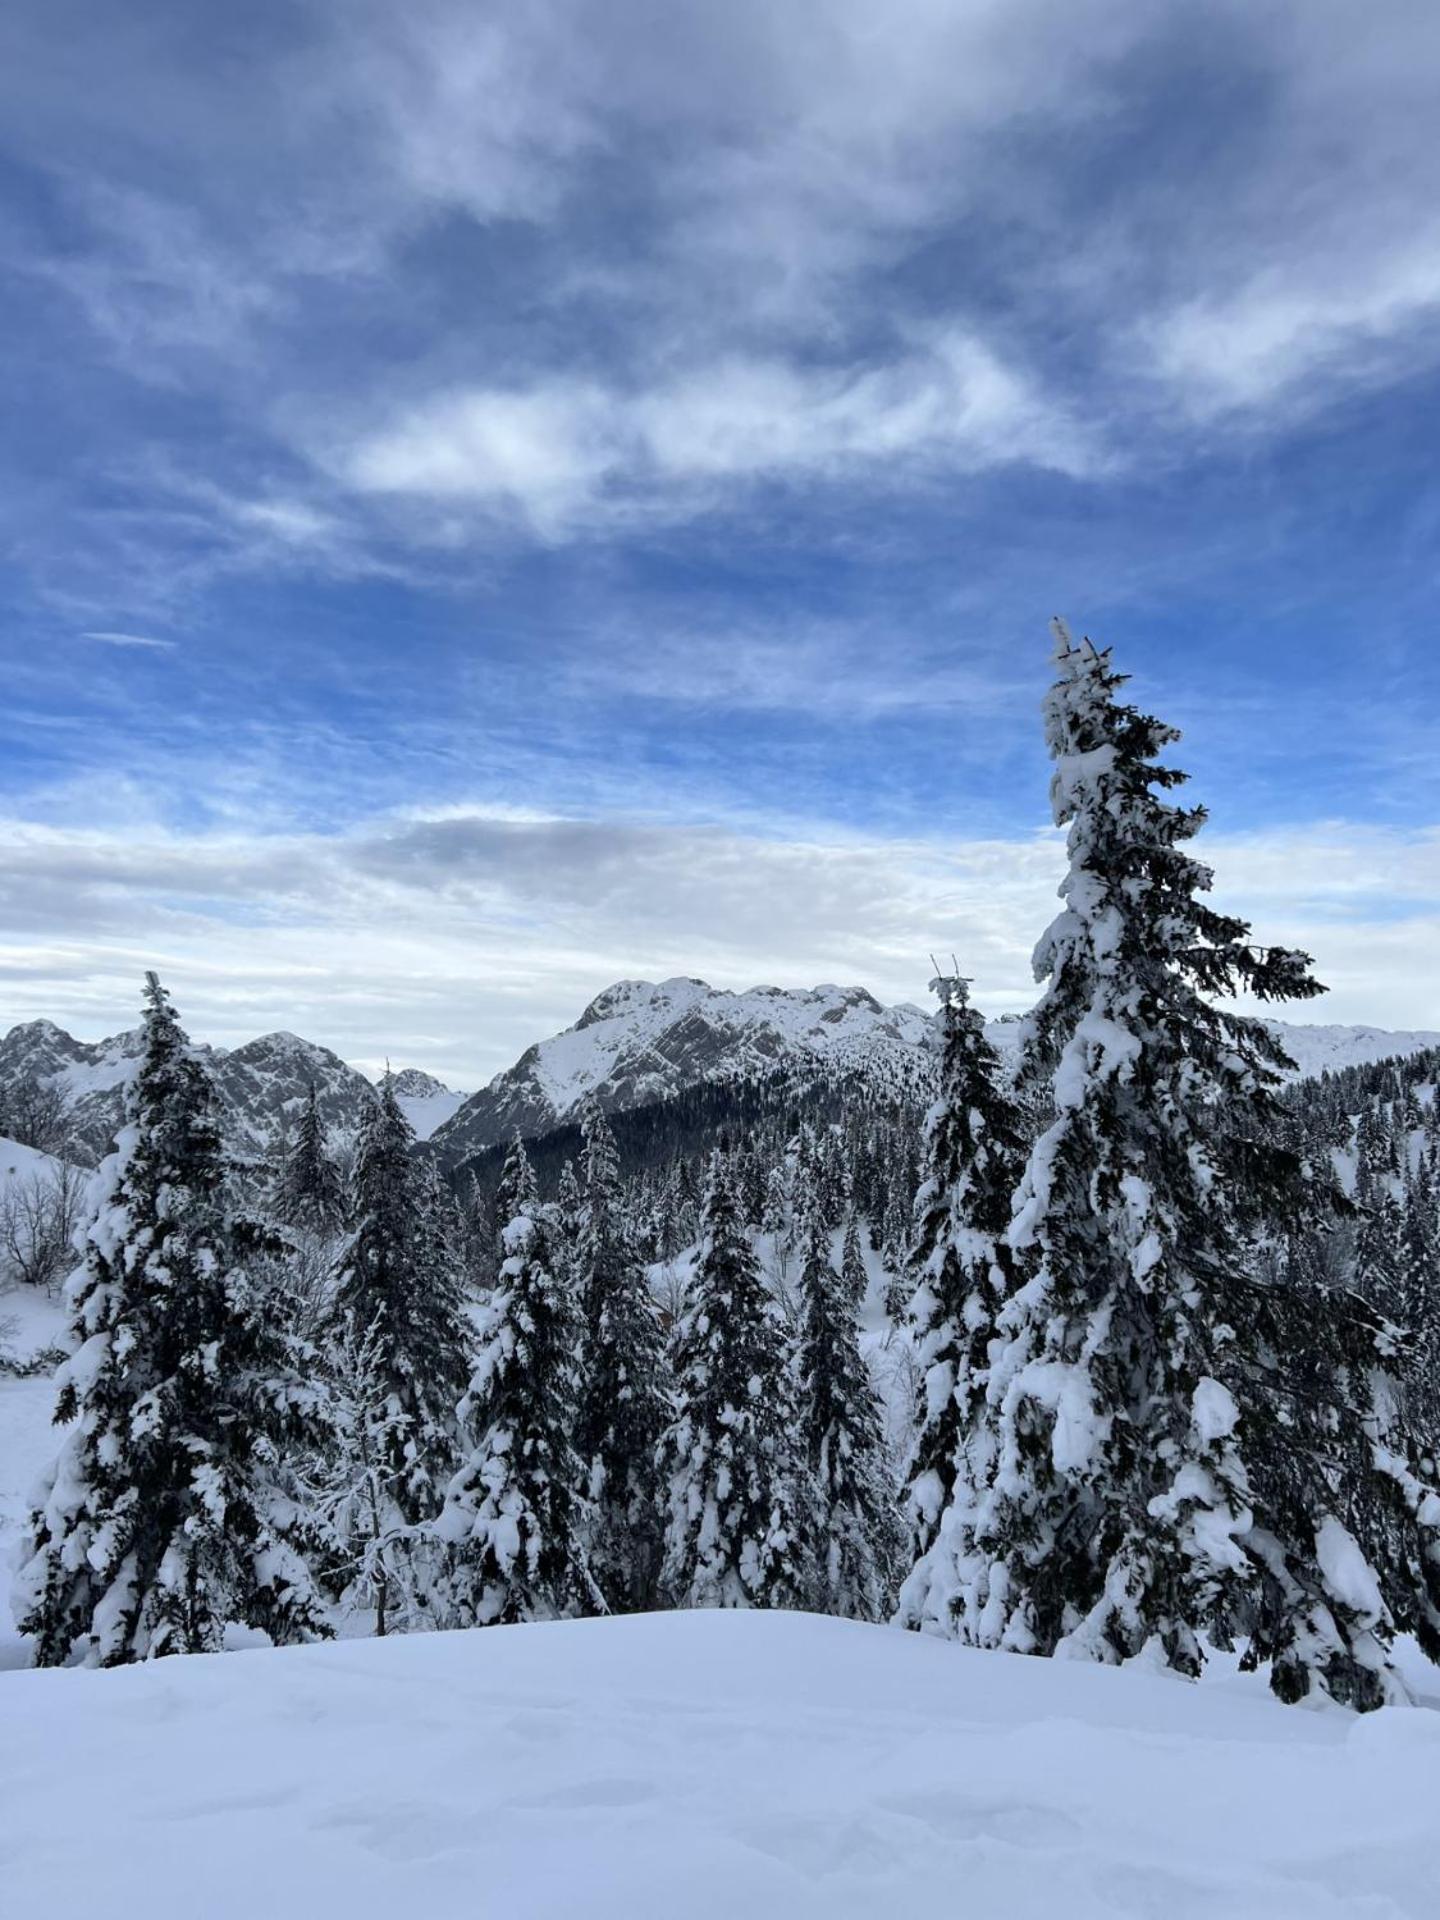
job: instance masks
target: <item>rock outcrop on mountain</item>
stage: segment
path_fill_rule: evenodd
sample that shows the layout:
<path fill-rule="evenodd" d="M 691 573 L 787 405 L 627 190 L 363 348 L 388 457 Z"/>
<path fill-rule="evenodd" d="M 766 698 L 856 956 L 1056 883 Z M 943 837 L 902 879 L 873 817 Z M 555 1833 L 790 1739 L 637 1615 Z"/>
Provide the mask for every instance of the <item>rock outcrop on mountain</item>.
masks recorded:
<path fill-rule="evenodd" d="M 367 1078 L 328 1049 L 285 1031 L 258 1037 L 234 1049 L 198 1048 L 212 1073 L 231 1150 L 242 1158 L 259 1157 L 282 1139 L 314 1087 L 324 1125 L 341 1141 L 353 1134 L 374 1088 Z M 79 1165 L 94 1166 L 108 1152 L 123 1113 L 124 1086 L 136 1068 L 140 1042 L 138 1029 L 92 1043 L 77 1040 L 50 1021 L 41 1020 L 14 1027 L 0 1042 L 0 1114 L 17 1099 L 35 1109 L 37 1093 L 54 1098 L 57 1132 L 42 1145 Z M 422 1136 L 461 1101 L 429 1075 L 407 1070 L 396 1077 L 403 1104 Z"/>
<path fill-rule="evenodd" d="M 386 1076 L 394 1089 L 398 1103 L 419 1139 L 428 1140 L 465 1102 L 468 1096 L 450 1088 L 436 1077 L 420 1069 L 407 1068 Z"/>
<path fill-rule="evenodd" d="M 861 987 L 717 989 L 698 979 L 679 977 L 659 982 L 621 980 L 600 993 L 572 1026 L 534 1045 L 479 1092 L 465 1097 L 418 1068 L 396 1070 L 393 1084 L 419 1139 L 429 1139 L 447 1169 L 519 1134 L 532 1139 L 563 1125 L 589 1094 L 611 1113 L 647 1106 L 699 1086 L 766 1077 L 783 1070 L 864 1080 L 882 1097 L 927 1099 L 937 1030 L 931 1013 L 907 1003 L 887 1008 Z M 90 1166 L 109 1150 L 139 1046 L 138 1030 L 87 1044 L 45 1019 L 12 1028 L 0 1043 L 0 1123 L 18 1101 L 38 1110 L 47 1098 L 64 1111 L 60 1134 L 33 1143 Z M 234 1049 L 200 1048 L 213 1073 L 233 1151 L 246 1158 L 260 1155 L 287 1129 L 314 1084 L 324 1122 L 341 1143 L 356 1128 L 373 1083 L 331 1051 L 291 1033 L 267 1034 Z M 1440 1033 L 1391 1032 L 1379 1028 L 1272 1023 L 1304 1077 L 1440 1046 Z M 993 1022 L 990 1035 L 1004 1054 L 1015 1043 L 1016 1022 Z"/>
<path fill-rule="evenodd" d="M 516 1064 L 471 1097 L 434 1135 L 433 1148 L 448 1167 L 520 1133 L 526 1137 L 548 1132 L 591 1094 L 610 1112 L 658 1102 L 701 1083 L 769 1074 L 782 1067 L 819 1067 L 870 1078 L 894 1091 L 920 1087 L 927 1075 L 933 1020 L 924 1010 L 906 1004 L 887 1009 L 863 988 L 823 985 L 807 991 L 762 987 L 739 993 L 716 989 L 695 978 L 674 978 L 659 983 L 620 981 L 596 997 L 573 1026 L 527 1050 Z"/>

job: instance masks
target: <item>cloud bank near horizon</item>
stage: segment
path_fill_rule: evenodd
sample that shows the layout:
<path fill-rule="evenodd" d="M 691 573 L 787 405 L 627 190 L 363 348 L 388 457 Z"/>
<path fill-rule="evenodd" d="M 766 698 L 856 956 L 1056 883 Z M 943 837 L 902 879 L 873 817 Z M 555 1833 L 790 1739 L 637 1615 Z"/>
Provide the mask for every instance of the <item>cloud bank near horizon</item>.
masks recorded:
<path fill-rule="evenodd" d="M 0 949 L 0 978 L 13 1018 L 49 1016 L 91 1038 L 130 1024 L 143 968 L 157 966 L 196 1036 L 228 1045 L 278 1026 L 299 1031 L 373 1071 L 387 1058 L 427 1067 L 458 1086 L 478 1086 L 534 1041 L 573 1021 L 596 992 L 618 978 L 695 974 L 718 986 L 862 984 L 884 1000 L 923 1000 L 931 952 L 958 953 L 988 1013 L 1020 1012 L 1033 998 L 1029 951 L 1054 909 L 1064 856 L 1058 834 L 1039 830 L 1025 840 L 878 841 L 850 835 L 778 840 L 732 829 L 659 827 L 453 809 L 431 816 L 397 815 L 347 835 L 189 838 L 8 824 L 0 840 L 0 896 L 24 924 Z M 1331 992 L 1295 1018 L 1416 1028 L 1433 1018 L 1416 986 L 1439 931 L 1440 838 L 1330 827 L 1209 842 L 1221 901 L 1257 917 L 1259 937 L 1312 950 Z"/>

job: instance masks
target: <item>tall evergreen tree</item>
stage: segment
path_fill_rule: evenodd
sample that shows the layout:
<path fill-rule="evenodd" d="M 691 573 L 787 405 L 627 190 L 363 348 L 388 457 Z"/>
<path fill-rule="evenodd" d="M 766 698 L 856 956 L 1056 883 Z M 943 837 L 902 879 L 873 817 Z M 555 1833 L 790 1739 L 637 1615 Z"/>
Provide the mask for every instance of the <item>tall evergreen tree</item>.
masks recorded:
<path fill-rule="evenodd" d="M 718 1153 L 711 1164 L 699 1252 L 675 1343 L 678 1411 L 661 1448 L 669 1498 L 662 1587 L 680 1607 L 788 1607 L 804 1605 L 807 1588 L 800 1481 L 803 1464 L 796 1446 L 783 1325 L 739 1216 L 728 1165 Z"/>
<path fill-rule="evenodd" d="M 694 1166 L 688 1159 L 681 1161 L 675 1187 L 674 1206 L 674 1227 L 677 1247 L 688 1246 L 698 1235 L 702 1197 Z"/>
<path fill-rule="evenodd" d="M 601 1108 L 592 1100 L 584 1110 L 584 1214 L 577 1247 L 576 1272 L 584 1334 L 585 1388 L 579 1447 L 589 1471 L 589 1494 L 594 1507 L 591 1565 L 612 1612 L 643 1609 L 655 1603 L 663 1529 L 658 1448 L 673 1411 L 668 1357 L 657 1310 L 638 1254 L 624 1231 L 617 1157 L 613 1135 Z"/>
<path fill-rule="evenodd" d="M 1023 1118 L 1001 1083 L 1000 1063 L 978 1012 L 968 1004 L 968 981 L 952 974 L 931 983 L 941 1000 L 942 1050 L 938 1095 L 925 1124 L 927 1175 L 917 1194 L 911 1272 L 915 1287 L 908 1310 L 919 1373 L 914 1440 L 905 1473 L 914 1565 L 901 1595 L 901 1623 L 944 1633 L 952 1630 L 951 1608 L 964 1583 L 963 1560 L 970 1550 L 964 1523 L 993 1470 L 992 1434 L 983 1416 L 998 1313 L 1017 1285 L 1018 1261 L 1007 1242 L 1012 1195 L 1025 1161 Z"/>
<path fill-rule="evenodd" d="M 1404 1319 L 1401 1273 L 1404 1210 L 1387 1181 L 1369 1187 L 1369 1198 L 1355 1234 L 1353 1266 L 1356 1284 L 1360 1292 L 1387 1316 L 1398 1321 Z"/>
<path fill-rule="evenodd" d="M 324 1240 L 343 1229 L 346 1212 L 344 1185 L 338 1168 L 330 1155 L 318 1106 L 316 1087 L 311 1082 L 308 1097 L 283 1162 L 276 1202 L 277 1215 L 286 1225 Z"/>
<path fill-rule="evenodd" d="M 578 1297 L 582 1285 L 579 1262 L 580 1245 L 585 1229 L 586 1201 L 574 1160 L 567 1158 L 562 1167 L 552 1212 L 554 1229 L 552 1243 L 555 1256 L 567 1284 Z"/>
<path fill-rule="evenodd" d="M 1055 1116 L 1031 1150 L 1009 1239 L 1031 1274 L 1001 1311 L 985 1401 L 990 1480 L 967 1527 L 982 1573 L 953 1601 L 958 1631 L 985 1644 L 1119 1661 L 1146 1649 L 1187 1674 L 1201 1666 L 1200 1632 L 1243 1622 L 1281 1697 L 1296 1699 L 1316 1685 L 1362 1707 L 1386 1694 L 1384 1639 L 1397 1617 L 1425 1623 L 1433 1609 L 1417 1502 L 1375 1469 L 1383 1436 L 1368 1397 L 1380 1329 L 1329 1301 L 1329 1344 L 1304 1379 L 1294 1361 L 1294 1301 L 1256 1281 L 1247 1256 L 1257 1238 L 1328 1202 L 1284 1140 L 1276 1094 L 1286 1055 L 1263 1023 L 1216 1008 L 1210 996 L 1244 991 L 1265 1002 L 1317 993 L 1306 955 L 1251 946 L 1248 926 L 1203 904 L 1211 875 L 1181 850 L 1205 818 L 1161 798 L 1185 778 L 1157 758 L 1176 733 L 1115 697 L 1124 680 L 1088 641 L 1075 648 L 1057 622 L 1057 682 L 1045 704 L 1055 821 L 1069 828 L 1065 907 L 1036 949 L 1036 972 L 1049 984 L 1023 1035 L 1022 1077 L 1048 1080 Z M 1366 1508 L 1386 1513 L 1388 1605 L 1356 1534 Z M 1348 1453 L 1343 1487 L 1330 1469 L 1337 1443 Z"/>
<path fill-rule="evenodd" d="M 813 1605 L 828 1614 L 873 1622 L 888 1617 L 900 1568 L 903 1538 L 897 1495 L 885 1455 L 880 1409 L 860 1344 L 856 1306 L 846 1284 L 830 1263 L 827 1235 L 817 1219 L 808 1237 L 802 1274 L 802 1319 L 796 1359 L 799 1395 L 799 1421 L 808 1472 L 806 1492 L 813 1507 Z"/>
<path fill-rule="evenodd" d="M 436 1518 L 463 1454 L 456 1409 L 469 1377 L 473 1333 L 465 1308 L 459 1256 L 447 1231 L 446 1209 L 433 1164 L 416 1161 L 414 1133 L 387 1078 L 361 1123 L 353 1182 L 356 1227 L 339 1254 L 326 1334 L 348 1407 L 348 1464 L 353 1472 L 353 1491 L 336 1504 L 335 1517 L 344 1555 L 363 1567 L 364 1583 L 376 1605 L 378 1631 L 398 1604 L 425 1618 L 432 1575 L 422 1526 Z"/>
<path fill-rule="evenodd" d="M 794 1184 L 790 1154 L 787 1149 L 787 1156 L 771 1165 L 766 1181 L 764 1197 L 757 1225 L 774 1240 L 777 1263 L 789 1249 L 793 1222 L 792 1195 Z"/>
<path fill-rule="evenodd" d="M 284 1460 L 285 1448 L 317 1440 L 321 1418 L 317 1394 L 299 1376 L 303 1356 L 267 1311 L 268 1295 L 251 1268 L 269 1252 L 262 1229 L 230 1217 L 228 1176 L 209 1081 L 154 973 L 147 976 L 141 1062 L 126 1095 L 126 1121 L 99 1176 L 96 1214 L 69 1297 L 76 1352 L 59 1370 L 56 1422 L 72 1427 L 33 1512 L 15 1590 L 16 1615 L 42 1666 L 63 1664 L 78 1654 L 89 1664 L 111 1665 L 174 1653 L 217 1650 L 233 1625 L 262 1630 L 278 1643 L 316 1638 L 328 1631 L 302 1552 L 306 1531 Z"/>
<path fill-rule="evenodd" d="M 864 1304 L 868 1286 L 868 1275 L 861 1242 L 859 1217 L 853 1207 L 846 1216 L 841 1261 L 841 1274 L 846 1296 L 855 1312 L 859 1314 Z"/>
<path fill-rule="evenodd" d="M 1393 1133 L 1379 1107 L 1370 1106 L 1362 1114 L 1356 1131 L 1356 1157 L 1355 1196 L 1361 1206 L 1369 1206 L 1382 1198 L 1391 1196 L 1397 1172 L 1397 1158 Z"/>
<path fill-rule="evenodd" d="M 451 1548 L 453 1608 L 460 1623 L 484 1626 L 603 1612 L 605 1602 L 590 1569 L 588 1551 L 591 1518 L 586 1469 L 576 1446 L 581 1386 L 581 1323 L 575 1300 L 557 1264 L 530 1163 L 518 1139 L 507 1158 L 496 1209 L 501 1226 L 497 1282 L 481 1330 L 479 1358 L 460 1412 L 477 1439 L 468 1461 L 451 1481 L 436 1535 Z"/>
<path fill-rule="evenodd" d="M 492 1286 L 495 1270 L 496 1235 L 492 1208 L 472 1168 L 457 1198 L 457 1234 L 462 1266 L 472 1291 L 486 1291 Z"/>
<path fill-rule="evenodd" d="M 1440 1352 L 1440 1202 L 1437 1198 L 1434 1169 L 1429 1160 L 1422 1160 L 1411 1180 L 1400 1227 L 1396 1266 L 1396 1317 L 1425 1343 L 1432 1389 L 1440 1393 L 1440 1371 L 1435 1364 Z"/>

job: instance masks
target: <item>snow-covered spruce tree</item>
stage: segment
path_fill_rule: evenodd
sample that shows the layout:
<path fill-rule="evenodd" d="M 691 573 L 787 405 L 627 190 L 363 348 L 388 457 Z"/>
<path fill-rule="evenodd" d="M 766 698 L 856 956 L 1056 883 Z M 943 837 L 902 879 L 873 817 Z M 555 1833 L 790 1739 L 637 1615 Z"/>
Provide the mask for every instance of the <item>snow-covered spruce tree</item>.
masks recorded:
<path fill-rule="evenodd" d="M 889 1616 L 901 1567 L 904 1535 L 896 1490 L 885 1453 L 880 1410 L 859 1341 L 858 1312 L 845 1282 L 830 1263 L 827 1234 L 817 1219 L 811 1226 L 801 1277 L 802 1317 L 796 1356 L 800 1428 L 808 1471 L 807 1495 L 812 1507 L 813 1605 L 822 1613 L 876 1622 Z"/>
<path fill-rule="evenodd" d="M 590 1101 L 581 1117 L 584 1141 L 583 1219 L 574 1255 L 584 1336 L 585 1384 L 580 1423 L 580 1453 L 589 1470 L 589 1493 L 592 1503 L 591 1566 L 611 1611 L 642 1610 L 655 1604 L 663 1533 L 658 1448 L 674 1410 L 666 1342 L 642 1262 L 623 1230 L 618 1164 L 613 1134 L 598 1103 Z"/>
<path fill-rule="evenodd" d="M 588 1549 L 591 1520 L 586 1467 L 576 1447 L 582 1377 L 580 1315 L 558 1267 L 529 1159 L 518 1139 L 506 1160 L 497 1207 L 501 1227 L 497 1281 L 481 1329 L 478 1361 L 459 1413 L 476 1437 L 469 1459 L 451 1482 L 435 1533 L 450 1548 L 452 1605 L 457 1624 L 486 1626 L 604 1612 L 604 1599 L 589 1567 Z"/>
<path fill-rule="evenodd" d="M 997 1315 L 1017 1284 L 1018 1262 L 1007 1241 L 1012 1197 L 1025 1160 L 1023 1119 L 1002 1083 L 999 1058 L 986 1036 L 982 1015 L 968 1004 L 968 981 L 950 974 L 931 983 L 941 1002 L 942 1050 L 939 1089 L 925 1126 L 926 1176 L 916 1196 L 914 1245 L 909 1266 L 914 1288 L 907 1315 L 915 1346 L 918 1382 L 914 1440 L 904 1474 L 913 1566 L 901 1593 L 900 1623 L 944 1634 L 953 1631 L 952 1603 L 964 1586 L 968 1520 L 993 1468 L 993 1433 L 983 1416 Z"/>
<path fill-rule="evenodd" d="M 1210 997 L 1244 991 L 1267 1002 L 1317 993 L 1306 955 L 1251 946 L 1246 925 L 1203 904 L 1211 875 L 1181 850 L 1205 817 L 1161 798 L 1185 777 L 1156 758 L 1176 733 L 1115 697 L 1124 680 L 1088 641 L 1076 648 L 1057 622 L 1057 682 L 1045 703 L 1055 821 L 1069 827 L 1065 906 L 1035 951 L 1045 991 L 1022 1036 L 1022 1080 L 1049 1079 L 1055 1117 L 1032 1147 L 1009 1238 L 1030 1274 L 997 1318 L 982 1448 L 994 1464 L 968 1529 L 978 1576 L 953 1602 L 958 1632 L 983 1644 L 1116 1661 L 1145 1652 L 1188 1674 L 1201 1666 L 1200 1633 L 1243 1623 L 1280 1696 L 1295 1700 L 1315 1685 L 1364 1708 L 1386 1694 L 1384 1640 L 1391 1622 L 1429 1609 L 1421 1500 L 1396 1465 L 1379 1472 L 1382 1422 L 1373 1419 L 1377 1334 L 1339 1300 L 1298 1299 L 1257 1279 L 1253 1243 L 1328 1201 L 1284 1139 L 1275 1093 L 1287 1058 L 1264 1024 L 1217 1008 Z M 1364 1514 L 1385 1512 L 1387 1596 L 1355 1535 Z M 1330 1352 L 1304 1340 L 1304 1319 L 1326 1316 Z M 1333 1469 L 1336 1439 L 1349 1443 L 1343 1473 Z"/>
<path fill-rule="evenodd" d="M 677 1247 L 685 1247 L 698 1237 L 700 1216 L 703 1198 L 695 1168 L 688 1159 L 681 1162 L 675 1185 L 673 1220 L 674 1237 Z"/>
<path fill-rule="evenodd" d="M 859 1217 L 852 1207 L 846 1216 L 841 1259 L 841 1274 L 846 1296 L 857 1316 L 864 1305 L 868 1284 L 868 1275 L 861 1242 Z"/>
<path fill-rule="evenodd" d="M 553 1224 L 552 1246 L 564 1280 L 578 1300 L 582 1283 L 577 1262 L 586 1216 L 585 1196 L 574 1160 L 567 1158 L 562 1167 L 552 1210 Z"/>
<path fill-rule="evenodd" d="M 355 1227 L 338 1256 L 324 1339 L 344 1411 L 344 1451 L 337 1463 L 331 1510 L 341 1561 L 361 1572 L 358 1589 L 376 1608 L 377 1632 L 396 1619 L 409 1626 L 429 1618 L 433 1537 L 423 1528 L 437 1516 L 464 1454 L 456 1409 L 469 1377 L 473 1331 L 466 1312 L 460 1260 L 451 1242 L 434 1164 L 417 1162 L 413 1131 L 387 1079 L 361 1121 L 352 1191 Z"/>
<path fill-rule="evenodd" d="M 992 1365 L 988 1405 L 995 1422 L 980 1438 L 991 1461 L 990 1496 L 975 1517 L 975 1537 L 992 1562 L 977 1615 L 973 1593 L 954 1598 L 973 1636 L 1024 1649 L 1122 1659 L 1153 1643 L 1170 1663 L 1193 1673 L 1201 1661 L 1196 1627 L 1232 1604 L 1248 1566 L 1234 1538 L 1250 1519 L 1234 1399 L 1221 1383 L 1218 1347 L 1235 1310 L 1236 1265 L 1266 1205 L 1293 1183 L 1293 1169 L 1257 1166 L 1258 1182 L 1240 1193 L 1220 1181 L 1218 1108 L 1243 1127 L 1242 1102 L 1258 1107 L 1275 1081 L 1276 1049 L 1263 1029 L 1214 1012 L 1201 992 L 1237 981 L 1281 994 L 1314 990 L 1299 956 L 1255 956 L 1239 923 L 1223 921 L 1195 900 L 1209 876 L 1179 849 L 1203 821 L 1157 796 L 1184 777 L 1156 763 L 1173 732 L 1114 699 L 1120 683 L 1106 655 L 1057 632 L 1059 680 L 1046 705 L 1055 820 L 1070 827 L 1066 907 L 1036 949 L 1036 971 L 1050 985 L 1022 1035 L 1022 1080 L 1054 1075 L 1055 1120 L 1038 1140 L 1021 1186 L 1011 1240 L 1037 1271 L 999 1317 L 1007 1343 Z"/>
<path fill-rule="evenodd" d="M 1357 1289 L 1390 1319 L 1404 1321 L 1401 1293 L 1401 1245 L 1404 1226 L 1403 1206 L 1388 1184 L 1373 1188 L 1362 1213 L 1354 1239 L 1353 1268 Z"/>
<path fill-rule="evenodd" d="M 263 1631 L 277 1644 L 315 1638 L 328 1631 L 301 1549 L 308 1532 L 285 1461 L 286 1452 L 320 1439 L 320 1397 L 299 1376 L 305 1357 L 277 1323 L 247 1263 L 270 1256 L 262 1232 L 227 1212 L 227 1171 L 208 1080 L 154 974 L 147 975 L 141 1061 L 126 1096 L 126 1120 L 98 1177 L 97 1210 L 69 1296 L 76 1352 L 59 1370 L 56 1421 L 71 1427 L 31 1518 L 13 1598 L 21 1631 L 34 1637 L 37 1663 L 114 1665 L 167 1654 L 218 1650 L 231 1626 Z"/>
<path fill-rule="evenodd" d="M 678 1607 L 794 1608 L 805 1604 L 810 1582 L 804 1561 L 803 1456 L 797 1444 L 783 1323 L 740 1219 L 726 1159 L 717 1152 L 711 1164 L 699 1249 L 675 1343 L 677 1413 L 663 1440 L 661 1457 L 669 1501 L 661 1588 Z"/>
<path fill-rule="evenodd" d="M 788 1154 L 771 1165 L 766 1179 L 764 1199 L 757 1225 L 773 1240 L 777 1267 L 782 1263 L 792 1244 L 793 1213 L 792 1200 L 794 1185 L 793 1166 Z"/>
<path fill-rule="evenodd" d="M 1333 1285 L 1262 1290 L 1250 1335 L 1254 1354 L 1246 1438 L 1256 1513 L 1264 1522 L 1242 1538 L 1261 1575 L 1235 1619 L 1249 1638 L 1243 1665 L 1270 1663 L 1272 1687 L 1282 1699 L 1298 1702 L 1318 1687 L 1362 1711 L 1404 1694 L 1387 1661 L 1394 1634 L 1412 1633 L 1432 1660 L 1440 1660 L 1440 1494 L 1433 1434 L 1417 1421 L 1419 1398 L 1407 1390 L 1424 1377 L 1424 1347 L 1352 1290 Z"/>
<path fill-rule="evenodd" d="M 1433 1165 L 1423 1159 L 1411 1179 L 1401 1224 L 1396 1264 L 1396 1317 L 1420 1342 L 1422 1380 L 1417 1397 L 1431 1411 L 1429 1431 L 1438 1438 L 1432 1410 L 1440 1397 L 1440 1211 Z"/>
<path fill-rule="evenodd" d="M 492 1204 L 483 1191 L 472 1169 L 457 1196 L 455 1209 L 457 1246 L 463 1271 L 470 1289 L 476 1293 L 487 1292 L 492 1285 L 496 1268 L 496 1251 L 497 1237 Z"/>
<path fill-rule="evenodd" d="M 819 1213 L 828 1229 L 843 1226 L 851 1211 L 851 1183 L 845 1161 L 843 1141 L 839 1127 L 831 1125 L 824 1128 L 815 1146 L 815 1188 Z"/>
<path fill-rule="evenodd" d="M 283 1224 L 322 1240 L 342 1230 L 347 1212 L 344 1185 L 338 1168 L 330 1156 L 323 1123 L 319 1114 L 316 1087 L 312 1084 L 292 1140 L 285 1155 L 276 1196 L 276 1212 Z"/>

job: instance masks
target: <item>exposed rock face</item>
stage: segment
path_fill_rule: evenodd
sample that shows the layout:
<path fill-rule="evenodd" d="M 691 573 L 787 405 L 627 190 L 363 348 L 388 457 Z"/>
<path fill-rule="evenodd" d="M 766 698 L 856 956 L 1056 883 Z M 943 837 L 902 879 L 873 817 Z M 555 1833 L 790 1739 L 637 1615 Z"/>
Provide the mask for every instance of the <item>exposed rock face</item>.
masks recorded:
<path fill-rule="evenodd" d="M 261 1036 L 232 1050 L 199 1047 L 212 1073 L 231 1150 L 243 1158 L 260 1154 L 292 1124 L 314 1085 L 322 1120 L 339 1139 L 353 1133 L 374 1090 L 369 1080 L 329 1050 L 285 1031 Z M 66 1103 L 63 1138 L 54 1149 L 78 1164 L 93 1166 L 108 1152 L 123 1111 L 124 1089 L 137 1064 L 140 1042 L 138 1029 L 94 1043 L 79 1042 L 52 1022 L 42 1020 L 15 1027 L 0 1043 L 0 1103 L 6 1087 L 39 1083 L 56 1088 Z M 461 1100 L 427 1075 L 409 1069 L 397 1077 L 403 1105 L 420 1109 L 420 1120 L 434 1108 L 433 1126 Z"/>
<path fill-rule="evenodd" d="M 883 1006 L 863 988 L 824 985 L 809 989 L 762 987 L 739 993 L 716 989 L 698 979 L 679 977 L 657 983 L 623 980 L 600 992 L 571 1027 L 531 1047 L 485 1088 L 467 1098 L 419 1069 L 400 1069 L 393 1075 L 397 1096 L 419 1138 L 430 1140 L 447 1168 L 519 1134 L 535 1138 L 562 1123 L 590 1093 L 608 1110 L 620 1111 L 663 1100 L 696 1085 L 767 1075 L 779 1068 L 820 1069 L 869 1081 L 879 1094 L 927 1096 L 938 1029 L 930 1013 L 911 1005 Z M 373 1089 L 368 1079 L 329 1050 L 287 1032 L 268 1034 L 230 1051 L 203 1047 L 220 1097 L 232 1149 L 243 1157 L 259 1154 L 295 1117 L 314 1083 L 325 1124 L 341 1140 L 353 1133 Z M 46 1146 L 81 1164 L 94 1165 L 109 1150 L 139 1046 L 139 1030 L 90 1044 L 75 1039 L 51 1021 L 39 1020 L 15 1027 L 0 1042 L 0 1111 L 7 1087 L 46 1085 L 60 1090 L 69 1106 L 62 1140 Z M 1271 1023 L 1304 1076 L 1436 1047 L 1440 1033 L 1387 1032 L 1376 1028 Z M 991 1024 L 990 1035 L 1003 1054 L 1013 1048 L 1018 1026 L 1009 1020 Z"/>
<path fill-rule="evenodd" d="M 469 1099 L 434 1135 L 435 1149 L 447 1166 L 520 1133 L 531 1136 L 550 1130 L 591 1093 L 610 1111 L 649 1104 L 701 1082 L 768 1073 L 785 1064 L 821 1064 L 897 1087 L 917 1086 L 927 1076 L 934 1022 L 926 1012 L 913 1006 L 884 1007 L 864 989 L 826 985 L 803 991 L 764 987 L 741 993 L 718 990 L 697 979 L 677 978 L 658 983 L 623 980 L 598 995 L 572 1027 L 528 1049 L 518 1062 Z"/>

